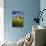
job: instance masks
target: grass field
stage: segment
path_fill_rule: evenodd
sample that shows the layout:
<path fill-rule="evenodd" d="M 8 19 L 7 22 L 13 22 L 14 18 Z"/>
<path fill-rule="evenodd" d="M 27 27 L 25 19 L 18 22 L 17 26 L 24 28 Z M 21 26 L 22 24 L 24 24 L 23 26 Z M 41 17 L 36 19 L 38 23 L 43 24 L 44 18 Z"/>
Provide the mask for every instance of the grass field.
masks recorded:
<path fill-rule="evenodd" d="M 19 16 L 15 16 L 17 17 L 13 17 L 12 22 L 12 27 L 23 27 L 23 17 Z"/>

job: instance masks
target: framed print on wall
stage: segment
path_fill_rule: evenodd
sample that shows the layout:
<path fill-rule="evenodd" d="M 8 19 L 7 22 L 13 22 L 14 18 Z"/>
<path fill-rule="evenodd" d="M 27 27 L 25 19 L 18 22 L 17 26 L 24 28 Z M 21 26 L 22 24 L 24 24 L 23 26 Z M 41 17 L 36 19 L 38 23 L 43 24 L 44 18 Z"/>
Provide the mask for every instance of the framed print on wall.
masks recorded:
<path fill-rule="evenodd" d="M 24 23 L 24 13 L 21 11 L 13 11 L 12 14 L 12 27 L 23 27 Z"/>

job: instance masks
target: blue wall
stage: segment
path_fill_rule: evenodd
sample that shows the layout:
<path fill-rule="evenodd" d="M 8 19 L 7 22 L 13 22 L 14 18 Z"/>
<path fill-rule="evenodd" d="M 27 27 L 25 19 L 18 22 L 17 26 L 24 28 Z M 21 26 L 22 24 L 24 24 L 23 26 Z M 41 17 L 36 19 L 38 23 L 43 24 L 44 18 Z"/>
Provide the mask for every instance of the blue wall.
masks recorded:
<path fill-rule="evenodd" d="M 32 25 L 36 24 L 33 22 L 34 17 L 36 17 L 36 16 L 35 12 L 38 11 L 39 11 L 40 7 L 40 0 L 5 0 L 4 3 L 5 1 L 4 5 L 5 3 L 4 12 L 4 17 L 5 17 L 4 21 L 5 19 L 4 24 L 5 28 L 4 26 L 5 30 L 4 28 L 5 32 L 4 34 L 5 36 L 5 40 L 10 41 L 17 41 L 21 38 L 23 37 L 31 30 L 32 26 Z M 12 19 L 12 11 L 15 11 L 13 10 L 18 11 L 24 11 L 24 27 L 22 28 L 12 28 L 12 23 L 11 25 Z"/>
<path fill-rule="evenodd" d="M 46 11 L 44 11 L 42 17 L 43 17 L 43 21 L 44 22 L 40 21 L 40 25 L 45 26 L 46 28 Z M 43 11 L 41 10 L 46 9 L 46 0 L 41 0 L 40 3 L 40 10 Z"/>

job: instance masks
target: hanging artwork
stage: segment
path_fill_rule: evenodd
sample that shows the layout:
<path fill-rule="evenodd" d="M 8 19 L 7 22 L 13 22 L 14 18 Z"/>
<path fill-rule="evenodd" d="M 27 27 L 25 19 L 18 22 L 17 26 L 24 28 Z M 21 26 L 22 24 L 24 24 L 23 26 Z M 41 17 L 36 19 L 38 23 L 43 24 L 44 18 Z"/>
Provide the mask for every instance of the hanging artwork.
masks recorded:
<path fill-rule="evenodd" d="M 23 27 L 24 19 L 24 13 L 20 11 L 13 11 L 12 14 L 12 27 Z"/>

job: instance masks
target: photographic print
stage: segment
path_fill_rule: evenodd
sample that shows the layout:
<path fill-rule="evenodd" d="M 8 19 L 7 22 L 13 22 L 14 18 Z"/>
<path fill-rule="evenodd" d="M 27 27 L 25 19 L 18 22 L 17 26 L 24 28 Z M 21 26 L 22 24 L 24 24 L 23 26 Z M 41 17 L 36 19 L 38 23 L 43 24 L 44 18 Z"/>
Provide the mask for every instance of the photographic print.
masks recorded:
<path fill-rule="evenodd" d="M 21 11 L 13 11 L 12 14 L 12 27 L 23 27 L 23 26 L 24 20 L 23 22 L 24 18 L 24 13 Z"/>

